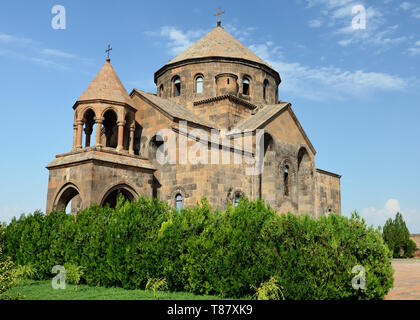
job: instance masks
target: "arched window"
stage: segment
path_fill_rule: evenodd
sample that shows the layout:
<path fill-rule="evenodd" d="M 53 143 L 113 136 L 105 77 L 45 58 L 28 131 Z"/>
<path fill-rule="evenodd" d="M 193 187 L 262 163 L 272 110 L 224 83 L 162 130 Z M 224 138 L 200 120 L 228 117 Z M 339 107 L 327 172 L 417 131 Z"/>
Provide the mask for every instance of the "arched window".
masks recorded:
<path fill-rule="evenodd" d="M 283 177 L 284 183 L 284 194 L 285 196 L 289 196 L 289 187 L 290 189 L 289 182 L 289 167 L 290 166 L 286 165 L 284 167 L 284 179 Z"/>
<path fill-rule="evenodd" d="M 197 76 L 195 81 L 196 89 L 196 93 L 202 93 L 203 91 L 203 77 L 201 76 Z"/>
<path fill-rule="evenodd" d="M 177 194 L 176 197 L 176 207 L 179 213 L 180 211 L 181 213 L 181 211 L 183 204 L 183 198 L 181 194 Z"/>
<path fill-rule="evenodd" d="M 250 82 L 249 78 L 245 77 L 243 79 L 243 94 L 245 95 L 249 95 L 250 91 Z"/>
<path fill-rule="evenodd" d="M 237 207 L 239 203 L 239 201 L 240 195 L 238 194 L 236 194 L 234 198 L 234 207 Z"/>
<path fill-rule="evenodd" d="M 173 96 L 176 97 L 180 96 L 181 92 L 181 80 L 179 76 L 176 76 L 173 80 Z"/>
<path fill-rule="evenodd" d="M 266 78 L 263 83 L 263 99 L 266 100 L 267 96 L 267 91 L 269 84 L 268 80 Z"/>

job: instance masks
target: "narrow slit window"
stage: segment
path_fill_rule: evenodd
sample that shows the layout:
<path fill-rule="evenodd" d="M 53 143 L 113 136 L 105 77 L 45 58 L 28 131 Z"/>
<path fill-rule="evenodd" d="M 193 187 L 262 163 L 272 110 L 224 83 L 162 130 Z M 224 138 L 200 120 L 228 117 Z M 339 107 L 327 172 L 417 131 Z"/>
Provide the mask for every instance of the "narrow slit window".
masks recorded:
<path fill-rule="evenodd" d="M 234 200 L 234 207 L 237 207 L 239 203 L 239 201 L 240 195 L 238 194 L 236 194 Z"/>
<path fill-rule="evenodd" d="M 289 196 L 289 167 L 286 165 L 284 168 L 284 194 L 285 196 Z"/>
<path fill-rule="evenodd" d="M 245 77 L 243 80 L 243 94 L 245 95 L 249 95 L 250 87 L 250 81 L 249 79 Z"/>
<path fill-rule="evenodd" d="M 264 80 L 263 87 L 263 99 L 266 100 L 267 98 L 267 92 L 269 83 L 268 80 Z"/>
<path fill-rule="evenodd" d="M 176 77 L 174 80 L 174 97 L 176 97 L 180 96 L 181 92 L 181 81 L 179 77 Z"/>
<path fill-rule="evenodd" d="M 177 194 L 176 197 L 176 207 L 179 213 L 180 212 L 181 212 L 183 205 L 183 198 L 181 194 Z"/>

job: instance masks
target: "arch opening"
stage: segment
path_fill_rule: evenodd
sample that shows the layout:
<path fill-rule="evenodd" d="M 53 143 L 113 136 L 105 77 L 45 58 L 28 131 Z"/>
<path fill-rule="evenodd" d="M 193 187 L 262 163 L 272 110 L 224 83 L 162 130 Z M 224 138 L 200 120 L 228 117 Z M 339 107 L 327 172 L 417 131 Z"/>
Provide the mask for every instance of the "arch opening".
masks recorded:
<path fill-rule="evenodd" d="M 110 109 L 105 112 L 104 117 L 103 127 L 101 131 L 101 136 L 104 141 L 103 145 L 107 147 L 114 148 L 116 148 L 118 143 L 118 137 L 117 120 L 117 116 L 114 110 Z"/>
<path fill-rule="evenodd" d="M 178 193 L 175 198 L 175 201 L 176 207 L 179 213 L 180 212 L 181 212 L 183 205 L 183 196 L 179 193 Z"/>
<path fill-rule="evenodd" d="M 112 208 L 115 208 L 117 204 L 118 199 L 120 195 L 124 198 L 124 201 L 132 201 L 136 198 L 135 197 L 132 191 L 128 190 L 129 189 L 123 186 L 119 186 L 112 188 L 105 196 L 101 204 L 104 207 L 108 205 Z"/>
<path fill-rule="evenodd" d="M 95 137 L 96 133 L 95 115 L 94 111 L 92 109 L 88 109 L 85 113 L 83 117 L 84 126 L 85 142 L 85 147 L 91 147 L 92 137 Z"/>
<path fill-rule="evenodd" d="M 268 80 L 266 78 L 263 83 L 263 99 L 266 100 L 267 100 L 267 92 L 269 84 Z"/>
<path fill-rule="evenodd" d="M 64 187 L 57 197 L 57 199 L 54 208 L 59 211 L 63 211 L 63 210 L 67 213 L 76 214 L 82 207 L 82 200 L 80 194 L 78 190 L 75 186 L 71 185 L 67 185 L 69 186 Z"/>
<path fill-rule="evenodd" d="M 181 94 L 181 80 L 179 76 L 177 76 L 173 78 L 173 96 L 176 97 L 180 96 Z"/>
<path fill-rule="evenodd" d="M 290 186 L 289 171 L 289 167 L 290 166 L 286 165 L 284 167 L 283 179 L 284 185 L 284 196 L 289 196 L 290 192 Z"/>
<path fill-rule="evenodd" d="M 243 80 L 243 84 L 242 93 L 245 95 L 249 95 L 250 93 L 250 81 L 248 77 L 244 77 Z"/>

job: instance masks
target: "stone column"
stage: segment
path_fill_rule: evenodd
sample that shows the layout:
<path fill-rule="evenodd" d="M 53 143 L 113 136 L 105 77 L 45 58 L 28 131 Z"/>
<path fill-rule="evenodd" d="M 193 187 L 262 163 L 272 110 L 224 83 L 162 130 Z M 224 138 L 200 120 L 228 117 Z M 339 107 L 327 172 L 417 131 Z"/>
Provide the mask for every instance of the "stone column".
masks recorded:
<path fill-rule="evenodd" d="M 104 119 L 103 117 L 96 117 L 94 118 L 96 125 L 96 136 L 95 147 L 99 147 L 100 148 L 102 147 L 101 138 L 101 132 L 102 126 Z"/>
<path fill-rule="evenodd" d="M 72 150 L 74 151 L 76 149 L 77 141 L 77 126 L 75 122 L 73 125 L 74 136 L 73 137 L 73 145 Z"/>
<path fill-rule="evenodd" d="M 135 129 L 135 125 L 134 123 L 130 126 L 130 130 L 129 145 L 129 153 L 130 155 L 134 155 L 134 139 Z"/>
<path fill-rule="evenodd" d="M 83 121 L 80 121 L 80 120 L 76 122 L 77 126 L 77 136 L 76 149 L 78 149 L 82 148 L 82 144 L 83 128 Z"/>
<path fill-rule="evenodd" d="M 86 147 L 90 147 L 91 135 L 93 131 L 93 127 L 87 124 L 86 125 L 86 126 L 84 130 L 84 131 L 86 135 Z"/>
<path fill-rule="evenodd" d="M 116 150 L 118 151 L 122 151 L 123 149 L 123 143 L 124 131 L 124 127 L 126 122 L 124 121 L 119 121 L 117 122 L 118 130 L 118 144 Z"/>

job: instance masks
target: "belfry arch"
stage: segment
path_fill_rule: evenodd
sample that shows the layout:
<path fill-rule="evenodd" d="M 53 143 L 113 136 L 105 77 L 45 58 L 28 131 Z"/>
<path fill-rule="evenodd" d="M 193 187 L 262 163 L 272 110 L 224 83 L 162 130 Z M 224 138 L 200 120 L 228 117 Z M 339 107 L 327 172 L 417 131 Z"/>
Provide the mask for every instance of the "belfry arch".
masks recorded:
<path fill-rule="evenodd" d="M 125 184 L 120 184 L 113 187 L 106 192 L 101 202 L 101 206 L 105 206 L 108 205 L 112 208 L 115 208 L 117 203 L 118 195 L 120 194 L 126 199 L 124 200 L 132 201 L 137 198 L 138 198 L 138 194 L 137 193 L 134 189 L 129 186 Z"/>
<path fill-rule="evenodd" d="M 82 207 L 83 202 L 80 193 L 79 189 L 75 184 L 69 183 L 62 187 L 55 199 L 54 204 L 54 208 L 59 211 L 65 210 L 71 201 L 71 213 L 77 213 Z"/>

